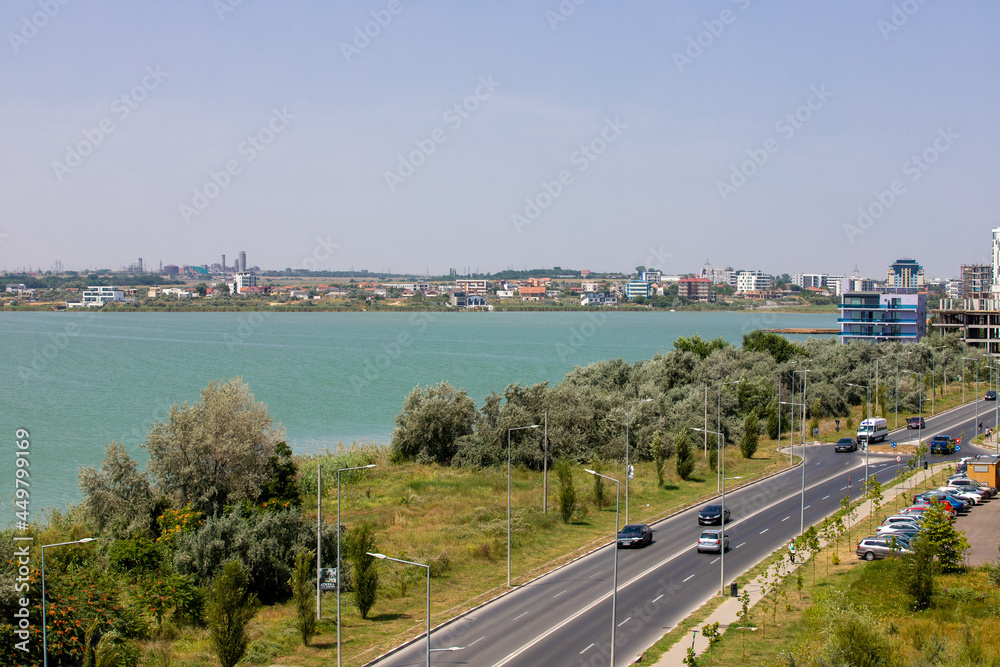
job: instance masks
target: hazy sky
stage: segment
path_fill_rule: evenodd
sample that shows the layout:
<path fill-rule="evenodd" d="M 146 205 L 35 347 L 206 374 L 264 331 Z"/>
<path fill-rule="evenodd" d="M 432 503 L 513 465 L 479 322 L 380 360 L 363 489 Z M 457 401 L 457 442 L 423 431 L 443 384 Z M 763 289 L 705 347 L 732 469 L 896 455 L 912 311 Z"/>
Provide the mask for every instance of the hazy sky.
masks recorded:
<path fill-rule="evenodd" d="M 844 0 L 834 3 L 746 0 L 685 2 L 364 0 L 357 2 L 234 0 L 6 0 L 0 11 L 5 43 L 0 49 L 0 198 L 0 268 L 119 268 L 142 257 L 147 265 L 232 263 L 239 249 L 261 268 L 358 268 L 418 273 L 557 266 L 615 272 L 646 264 L 671 273 L 698 271 L 705 261 L 775 273 L 860 271 L 877 278 L 896 257 L 915 257 L 931 276 L 956 276 L 960 263 L 990 262 L 990 228 L 1000 225 L 994 196 L 997 174 L 1000 5 L 984 0 Z"/>

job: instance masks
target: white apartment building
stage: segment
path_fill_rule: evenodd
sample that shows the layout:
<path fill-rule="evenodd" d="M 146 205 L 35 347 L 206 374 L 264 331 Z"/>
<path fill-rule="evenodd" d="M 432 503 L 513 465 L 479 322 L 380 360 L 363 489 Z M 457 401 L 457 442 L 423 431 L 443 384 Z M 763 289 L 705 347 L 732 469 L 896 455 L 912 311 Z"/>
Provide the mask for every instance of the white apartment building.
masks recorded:
<path fill-rule="evenodd" d="M 771 288 L 773 283 L 771 276 L 760 271 L 748 271 L 745 270 L 736 272 L 733 277 L 735 280 L 734 288 L 735 292 L 745 292 L 765 290 Z"/>

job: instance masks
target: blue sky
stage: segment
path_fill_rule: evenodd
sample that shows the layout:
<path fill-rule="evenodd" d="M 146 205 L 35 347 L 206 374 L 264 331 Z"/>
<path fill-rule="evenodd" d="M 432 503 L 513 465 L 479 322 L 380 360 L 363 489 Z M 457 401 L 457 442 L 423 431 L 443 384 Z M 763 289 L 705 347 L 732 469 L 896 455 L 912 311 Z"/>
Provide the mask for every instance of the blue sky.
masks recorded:
<path fill-rule="evenodd" d="M 0 48 L 0 197 L 0 268 L 118 268 L 143 257 L 147 265 L 212 263 L 245 249 L 250 263 L 269 268 L 362 268 L 416 273 L 556 266 L 623 272 L 645 264 L 673 274 L 698 270 L 703 263 L 776 272 L 850 272 L 882 277 L 889 262 L 906 255 L 922 262 L 929 276 L 954 277 L 961 263 L 990 262 L 990 228 L 1000 225 L 992 197 L 999 143 L 997 121 L 1000 7 L 985 0 L 809 3 L 715 0 L 707 2 L 451 2 L 384 0 L 342 3 L 247 0 L 104 1 L 10 0 L 0 10 L 5 43 Z"/>

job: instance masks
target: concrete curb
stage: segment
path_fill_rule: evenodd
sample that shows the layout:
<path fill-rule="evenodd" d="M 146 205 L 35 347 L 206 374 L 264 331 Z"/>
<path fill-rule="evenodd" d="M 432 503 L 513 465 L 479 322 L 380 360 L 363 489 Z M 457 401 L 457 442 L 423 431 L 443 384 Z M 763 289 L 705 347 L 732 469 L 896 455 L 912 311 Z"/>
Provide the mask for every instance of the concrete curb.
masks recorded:
<path fill-rule="evenodd" d="M 719 633 L 724 633 L 727 628 L 738 621 L 742 605 L 738 598 L 729 597 L 697 628 L 693 644 L 696 654 L 701 654 L 708 649 L 708 639 L 699 634 L 701 627 L 719 622 Z M 908 491 L 907 487 L 925 480 L 951 464 L 950 462 L 936 464 L 927 470 L 921 470 L 913 477 L 883 490 L 884 501 L 890 500 Z M 680 640 L 655 663 L 654 667 L 680 667 L 687 656 L 687 648 L 692 645 L 685 639 Z M 743 589 L 749 593 L 751 609 L 761 600 L 761 580 L 766 574 L 756 578 Z M 872 514 L 872 501 L 865 501 L 857 507 L 857 518 L 852 528 Z M 805 563 L 799 562 L 789 572 L 793 572 Z"/>

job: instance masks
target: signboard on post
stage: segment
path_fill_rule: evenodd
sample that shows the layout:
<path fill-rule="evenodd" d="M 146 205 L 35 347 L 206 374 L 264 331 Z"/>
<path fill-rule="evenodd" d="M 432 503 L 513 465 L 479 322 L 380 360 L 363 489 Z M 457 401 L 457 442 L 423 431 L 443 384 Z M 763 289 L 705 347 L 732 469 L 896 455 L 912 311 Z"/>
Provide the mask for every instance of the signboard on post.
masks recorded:
<path fill-rule="evenodd" d="M 896 457 L 896 462 L 899 463 L 901 462 L 901 457 L 902 456 L 898 455 Z"/>
<path fill-rule="evenodd" d="M 337 591 L 337 568 L 322 568 L 320 572 L 320 591 Z"/>

